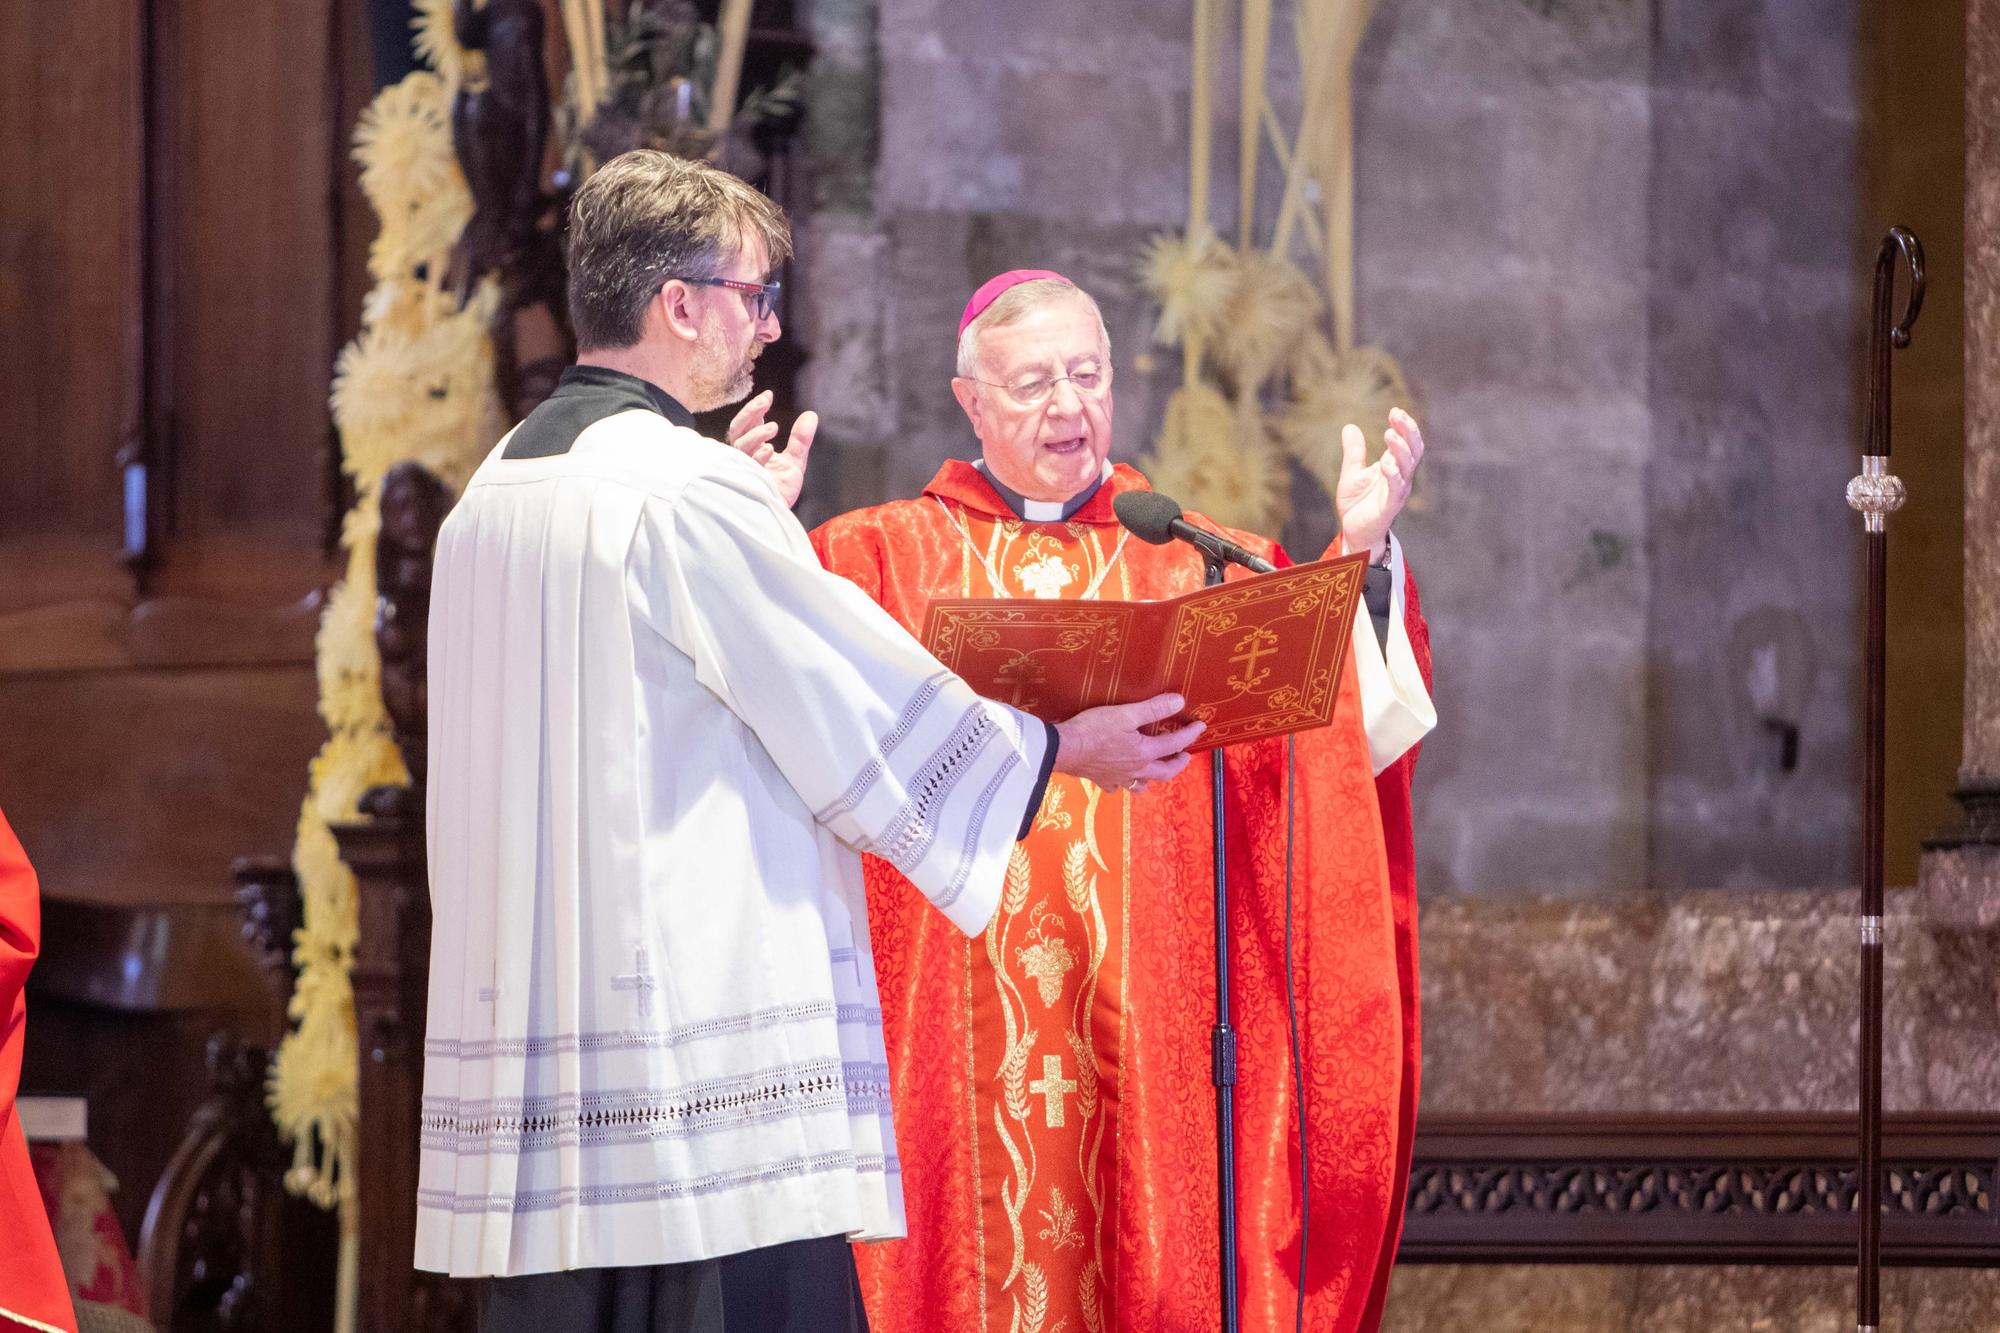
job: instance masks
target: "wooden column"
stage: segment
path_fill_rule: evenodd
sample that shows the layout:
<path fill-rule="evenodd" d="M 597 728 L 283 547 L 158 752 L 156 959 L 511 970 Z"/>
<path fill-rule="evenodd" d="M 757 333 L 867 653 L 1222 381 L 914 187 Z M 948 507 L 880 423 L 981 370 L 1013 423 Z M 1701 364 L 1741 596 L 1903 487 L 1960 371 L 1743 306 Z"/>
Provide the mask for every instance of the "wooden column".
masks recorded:
<path fill-rule="evenodd" d="M 359 1330 L 363 1333 L 393 1333 L 410 1328 L 442 1333 L 475 1327 L 473 1285 L 415 1271 L 413 1263 L 430 922 L 421 802 L 372 801 L 379 814 L 334 828 L 343 858 L 358 877 L 360 942 L 352 972 L 359 1064 L 358 1216 L 360 1224 Z"/>

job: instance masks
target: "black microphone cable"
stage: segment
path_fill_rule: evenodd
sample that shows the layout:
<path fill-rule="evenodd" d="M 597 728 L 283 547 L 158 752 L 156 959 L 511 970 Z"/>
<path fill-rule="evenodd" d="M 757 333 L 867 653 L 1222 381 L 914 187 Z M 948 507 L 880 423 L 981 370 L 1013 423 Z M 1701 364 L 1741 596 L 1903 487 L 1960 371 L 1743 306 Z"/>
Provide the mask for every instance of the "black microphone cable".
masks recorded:
<path fill-rule="evenodd" d="M 1295 736 L 1286 736 L 1286 831 L 1285 856 L 1284 937 L 1285 980 L 1292 1069 L 1295 1083 L 1298 1118 L 1299 1183 L 1301 1227 L 1295 1331 L 1302 1333 L 1304 1322 L 1309 1226 L 1309 1163 L 1306 1083 L 1304 1079 L 1292 945 L 1293 909 L 1293 858 L 1295 815 Z"/>

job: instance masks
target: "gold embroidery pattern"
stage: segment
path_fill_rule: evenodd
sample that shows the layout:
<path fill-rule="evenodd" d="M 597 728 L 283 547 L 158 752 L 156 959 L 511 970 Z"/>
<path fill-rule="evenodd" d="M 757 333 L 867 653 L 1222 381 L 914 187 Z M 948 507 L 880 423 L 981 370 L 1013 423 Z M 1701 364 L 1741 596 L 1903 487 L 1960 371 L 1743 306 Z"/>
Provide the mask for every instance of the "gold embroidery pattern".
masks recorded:
<path fill-rule="evenodd" d="M 1040 599 L 1059 598 L 1062 590 L 1075 580 L 1075 570 L 1052 548 L 1053 544 L 1046 534 L 1037 534 L 1028 538 L 1026 551 L 1014 571 L 1016 579 L 1033 597 Z"/>
<path fill-rule="evenodd" d="M 1046 1320 L 1048 1300 L 1048 1287 L 1045 1273 L 1039 1265 L 1030 1263 L 1025 1266 L 1025 1306 L 1017 1307 L 1022 1333 L 1040 1333 Z"/>
<path fill-rule="evenodd" d="M 1078 1176 L 1085 1194 L 1081 1206 L 1056 1184 L 1047 1185 L 1046 1204 L 1035 1209 L 1044 1224 L 1035 1236 L 1058 1251 L 1081 1247 L 1088 1237 L 1094 1251 L 1078 1301 L 1102 1318 L 1105 1187 L 1100 1164 L 1108 1131 L 1090 1025 L 1097 978 L 1107 947 L 1107 929 L 1098 893 L 1093 837 L 1072 838 L 1062 857 L 1060 903 L 1069 913 L 1036 898 L 1033 867 L 1024 849 L 1017 846 L 1011 858 L 1001 908 L 985 934 L 1005 1034 L 1004 1055 L 996 1072 L 1000 1095 L 992 1113 L 994 1129 L 1009 1163 L 999 1192 L 1014 1251 L 1002 1288 L 1010 1294 L 1017 1328 L 1035 1327 L 1037 1281 L 1045 1318 L 1048 1271 L 1028 1258 L 1028 1226 L 1023 1219 L 1036 1192 L 1039 1164 L 1036 1130 L 1077 1130 Z M 1028 982 L 1045 1010 L 1059 1002 L 1072 971 L 1083 969 L 1069 1007 L 1058 1053 L 1036 1052 L 1039 1031 L 1029 1020 Z M 1087 795 L 1086 825 L 1095 814 L 1103 795 L 1093 790 Z M 1079 961 L 1071 939 L 1087 951 Z M 1009 957 L 1019 966 L 1016 974 L 1006 966 Z"/>
<path fill-rule="evenodd" d="M 1030 1093 L 1044 1100 L 1045 1127 L 1052 1129 L 1064 1128 L 1067 1119 L 1065 1098 L 1077 1090 L 1078 1083 L 1063 1076 L 1063 1059 L 1061 1055 L 1048 1055 L 1043 1057 L 1043 1076 L 1029 1086 Z"/>
<path fill-rule="evenodd" d="M 1016 957 L 1025 972 L 1036 981 L 1040 999 L 1045 1007 L 1053 1005 L 1059 997 L 1064 977 L 1076 964 L 1075 956 L 1061 937 L 1052 937 L 1016 951 Z"/>
<path fill-rule="evenodd" d="M 1005 966 L 1006 933 L 1026 905 L 1033 875 L 1026 849 L 1018 843 L 1012 849 L 1001 908 L 985 932 L 988 960 L 994 975 L 1004 1027 L 1004 1055 L 998 1073 L 1003 1099 L 993 1108 L 994 1129 L 1009 1160 L 1010 1174 L 1001 1184 L 1001 1202 L 1010 1229 L 1012 1256 L 1007 1276 L 1000 1285 L 1007 1289 L 1024 1270 L 1026 1243 L 1021 1217 L 1037 1168 L 1034 1135 L 1024 1132 L 1030 1108 L 1026 1072 L 1036 1033 L 1025 1025 L 1027 1002 Z M 1007 1125 L 1009 1120 L 1024 1128 L 1019 1144 Z M 1016 1323 L 1021 1320 L 1021 1296 L 1015 1296 Z"/>
<path fill-rule="evenodd" d="M 1103 1333 L 1103 1314 L 1100 1302 L 1099 1288 L 1101 1280 L 1100 1261 L 1092 1260 L 1079 1275 L 1079 1313 L 1087 1333 Z"/>
<path fill-rule="evenodd" d="M 1099 1163 L 1109 1124 L 1100 1111 L 1096 1054 L 1090 1035 L 1090 1018 L 1100 969 L 1106 952 L 1107 933 L 1095 874 L 1088 867 L 1095 854 L 1094 818 L 1101 793 L 1093 789 L 1085 822 L 1090 836 L 1074 841 L 1064 855 L 1065 894 L 1071 907 L 1088 921 L 1089 960 L 1076 995 L 1071 1024 L 1066 1036 L 1077 1059 L 1078 1115 L 1084 1127 L 1078 1146 L 1079 1173 L 1090 1208 L 1096 1256 L 1082 1277 L 1084 1293 L 1095 1303 L 1094 1274 L 1102 1274 L 1106 1199 Z M 1120 809 L 1126 807 L 1130 795 L 1121 792 Z"/>
<path fill-rule="evenodd" d="M 1129 799 L 1104 807 L 1105 792 L 1080 778 L 1056 776 L 1033 825 L 1039 834 L 1069 835 L 1060 863 L 1061 886 L 1041 884 L 1025 848 L 1017 845 L 1009 862 L 1000 910 L 985 932 L 985 949 L 1002 1021 L 1000 1062 L 990 1066 L 991 1125 L 1004 1157 L 997 1193 L 1008 1226 L 1011 1254 L 1005 1277 L 989 1293 L 981 1264 L 982 1330 L 988 1312 L 1014 1333 L 1078 1333 L 1107 1333 L 1112 1326 L 1105 1263 L 1108 1187 L 1101 1164 L 1109 1127 L 1092 1033 L 1098 977 L 1108 950 L 1108 928 L 1099 895 L 1100 873 L 1111 873 L 1099 845 L 1099 810 L 1123 819 Z M 986 577 L 988 595 L 1007 597 L 1049 596 L 1066 600 L 1093 599 L 1115 569 L 1128 584 L 1121 558 L 1126 534 L 1107 552 L 1097 533 L 1081 524 L 1068 524 L 1074 547 L 1049 532 L 1025 532 L 1019 522 L 1000 520 L 982 545 L 962 515 L 940 502 L 960 530 L 966 554 L 965 593 L 976 596 L 974 566 Z M 1077 1134 L 1078 1199 L 1066 1170 L 1054 1181 L 1041 1171 L 1038 1139 L 1048 1131 Z M 1051 1320 L 1051 1287 L 1058 1281 L 1075 1293 L 1059 1302 L 1069 1313 Z M 1055 1020 L 1055 1050 L 1036 1049 L 1051 1017 Z M 1055 1264 L 1054 1253 L 1080 1253 L 1081 1269 Z M 1044 1011 L 1041 1029 L 1030 1014 L 1034 1002 Z M 1031 1234 L 1044 1262 L 1030 1257 Z"/>
<path fill-rule="evenodd" d="M 1017 578 L 1035 598 L 1054 597 L 1073 580 L 1074 572 L 1058 553 L 1056 539 L 1049 533 L 1024 534 L 1024 525 L 1018 518 L 995 521 L 993 531 L 983 552 L 975 541 L 962 507 L 952 507 L 936 497 L 932 497 L 953 521 L 969 555 L 982 567 L 994 598 L 1009 598 L 1015 596 L 1000 571 L 1019 542 L 1025 541 L 1025 553 L 1015 567 Z M 1095 600 L 1109 574 L 1118 566 L 1131 532 L 1122 529 L 1110 556 L 1105 556 L 1099 535 L 1091 526 L 1069 521 L 1064 528 L 1083 552 L 1087 581 L 1077 600 Z M 1060 575 L 1049 566 L 1051 562 L 1060 568 Z M 1059 576 L 1062 582 L 1050 584 Z"/>
<path fill-rule="evenodd" d="M 1040 1211 L 1047 1224 L 1038 1235 L 1060 1251 L 1082 1245 L 1083 1238 L 1076 1226 L 1076 1209 L 1067 1200 L 1060 1186 L 1051 1187 L 1051 1203 L 1049 1208 Z"/>
<path fill-rule="evenodd" d="M 1043 805 L 1034 825 L 1036 831 L 1053 828 L 1066 830 L 1072 826 L 1072 815 L 1063 809 L 1065 788 L 1060 785 L 1051 785 L 1045 797 Z"/>

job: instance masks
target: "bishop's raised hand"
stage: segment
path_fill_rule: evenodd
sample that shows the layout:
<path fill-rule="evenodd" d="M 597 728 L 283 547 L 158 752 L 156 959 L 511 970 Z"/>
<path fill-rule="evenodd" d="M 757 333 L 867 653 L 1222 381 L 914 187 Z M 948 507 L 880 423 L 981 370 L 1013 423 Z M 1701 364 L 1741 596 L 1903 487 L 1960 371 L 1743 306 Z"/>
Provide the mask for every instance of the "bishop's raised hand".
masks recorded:
<path fill-rule="evenodd" d="M 1373 561 L 1384 556 L 1390 527 L 1408 499 L 1415 473 L 1425 451 L 1425 441 L 1413 417 L 1399 408 L 1391 411 L 1384 435 L 1384 451 L 1373 465 L 1366 462 L 1366 441 L 1360 426 L 1348 424 L 1342 433 L 1342 465 L 1334 499 L 1345 546 L 1349 552 L 1368 551 Z"/>

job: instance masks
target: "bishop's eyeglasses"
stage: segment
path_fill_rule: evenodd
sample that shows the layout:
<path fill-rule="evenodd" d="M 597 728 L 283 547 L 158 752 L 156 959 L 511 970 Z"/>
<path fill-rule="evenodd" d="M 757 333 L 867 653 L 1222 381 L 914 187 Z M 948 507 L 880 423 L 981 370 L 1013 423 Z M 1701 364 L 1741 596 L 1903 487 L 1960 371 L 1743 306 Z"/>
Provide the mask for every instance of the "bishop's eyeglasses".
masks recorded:
<path fill-rule="evenodd" d="M 769 317 L 775 309 L 782 284 L 778 281 L 759 283 L 716 277 L 686 277 L 678 275 L 670 275 L 668 280 L 678 280 L 693 285 L 718 287 L 747 295 L 754 295 L 754 316 L 760 322 Z"/>
<path fill-rule="evenodd" d="M 1008 384 L 982 380 L 970 376 L 962 377 L 974 382 L 1002 389 L 1018 404 L 1024 407 L 1038 406 L 1049 398 L 1057 384 L 1068 381 L 1080 396 L 1093 397 L 1107 387 L 1110 376 L 1107 368 L 1091 362 L 1064 376 L 1037 378 Z"/>

